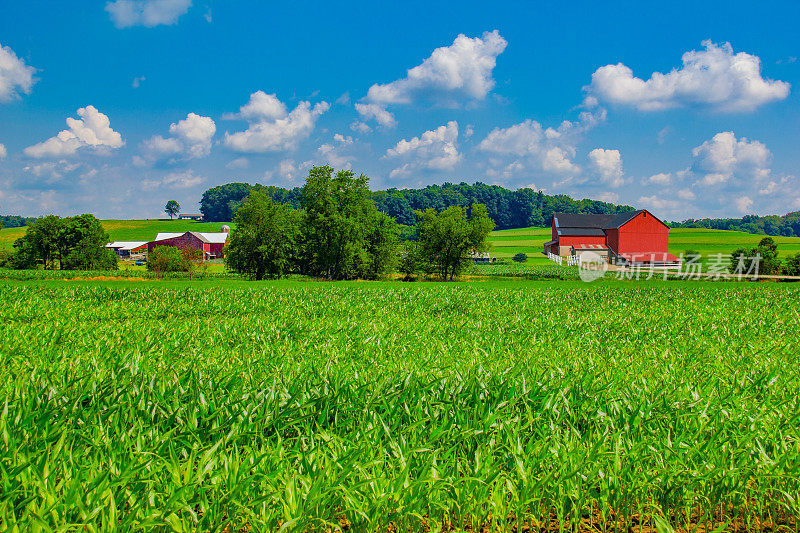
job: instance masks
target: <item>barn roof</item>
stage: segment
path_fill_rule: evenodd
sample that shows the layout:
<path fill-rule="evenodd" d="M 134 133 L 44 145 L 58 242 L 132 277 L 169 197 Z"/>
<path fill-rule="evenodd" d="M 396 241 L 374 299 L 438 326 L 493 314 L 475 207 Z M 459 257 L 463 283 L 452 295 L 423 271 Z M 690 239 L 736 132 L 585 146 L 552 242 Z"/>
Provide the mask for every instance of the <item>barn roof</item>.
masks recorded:
<path fill-rule="evenodd" d="M 554 224 L 559 230 L 559 234 L 567 236 L 572 235 L 603 235 L 602 230 L 607 229 L 619 228 L 626 223 L 644 211 L 645 210 L 639 210 L 618 214 L 585 214 L 563 213 L 554 213 Z M 576 232 L 574 233 L 561 233 L 567 230 Z M 589 233 L 589 230 L 596 230 L 601 232 L 599 234 L 594 231 Z"/>
<path fill-rule="evenodd" d="M 583 227 L 577 228 L 567 227 L 569 228 L 557 228 L 557 234 L 560 236 L 604 236 L 605 234 L 603 230 L 598 228 L 587 228 Z"/>
<path fill-rule="evenodd" d="M 163 232 L 159 232 L 154 240 L 155 241 L 160 241 L 174 238 L 179 237 L 185 234 L 185 233 Z"/>
<path fill-rule="evenodd" d="M 205 243 L 214 243 L 223 244 L 227 241 L 228 233 L 224 232 L 189 232 Z"/>
<path fill-rule="evenodd" d="M 149 243 L 146 241 L 115 241 L 110 243 L 106 244 L 106 248 L 110 248 L 118 250 L 129 251 L 143 246 Z"/>

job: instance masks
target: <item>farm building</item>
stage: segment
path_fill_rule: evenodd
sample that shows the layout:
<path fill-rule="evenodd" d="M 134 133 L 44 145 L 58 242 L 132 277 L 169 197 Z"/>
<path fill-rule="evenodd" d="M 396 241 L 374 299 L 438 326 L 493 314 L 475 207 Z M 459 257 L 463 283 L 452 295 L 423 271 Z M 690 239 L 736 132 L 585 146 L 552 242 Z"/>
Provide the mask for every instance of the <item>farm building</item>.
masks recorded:
<path fill-rule="evenodd" d="M 179 220 L 189 220 L 202 221 L 203 219 L 203 215 L 201 214 L 179 214 L 178 217 Z"/>
<path fill-rule="evenodd" d="M 669 227 L 646 209 L 614 215 L 555 213 L 552 218 L 552 239 L 544 244 L 544 252 L 561 256 L 578 255 L 591 251 L 605 258 L 628 264 L 674 264 L 679 259 L 668 252 Z"/>
<path fill-rule="evenodd" d="M 148 241 L 116 241 L 105 245 L 105 247 L 114 250 L 121 259 L 142 259 L 146 257 Z"/>
<path fill-rule="evenodd" d="M 147 244 L 148 252 L 159 246 L 172 246 L 184 249 L 195 249 L 203 252 L 204 259 L 213 259 L 223 256 L 223 248 L 229 235 L 228 232 L 211 233 L 207 232 L 187 232 L 183 233 L 158 233 L 155 240 Z"/>

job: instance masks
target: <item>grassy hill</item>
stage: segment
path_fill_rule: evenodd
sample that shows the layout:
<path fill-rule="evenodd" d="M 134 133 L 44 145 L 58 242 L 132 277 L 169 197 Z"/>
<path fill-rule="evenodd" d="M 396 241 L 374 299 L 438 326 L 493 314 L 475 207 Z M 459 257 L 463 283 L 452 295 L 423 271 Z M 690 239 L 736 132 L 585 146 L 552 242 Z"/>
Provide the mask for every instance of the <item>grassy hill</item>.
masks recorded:
<path fill-rule="evenodd" d="M 223 223 L 198 222 L 187 220 L 173 220 L 158 219 L 154 220 L 105 220 L 101 223 L 109 234 L 112 241 L 152 241 L 158 232 L 184 232 L 189 231 L 212 232 L 219 231 Z M 6 228 L 0 230 L 0 248 L 10 248 L 15 240 L 25 233 L 26 227 Z M 234 227 L 233 223 L 227 225 Z"/>
<path fill-rule="evenodd" d="M 670 229 L 669 252 L 678 255 L 688 250 L 700 252 L 704 258 L 720 253 L 728 255 L 737 248 L 754 246 L 765 236 L 733 231 L 688 228 Z M 509 259 L 521 251 L 529 256 L 528 262 L 536 264 L 546 264 L 550 261 L 542 254 L 543 244 L 551 239 L 551 228 L 527 228 L 493 231 L 488 238 L 492 245 L 491 254 L 499 259 Z M 800 252 L 800 237 L 773 237 L 777 244 L 781 257 Z"/>

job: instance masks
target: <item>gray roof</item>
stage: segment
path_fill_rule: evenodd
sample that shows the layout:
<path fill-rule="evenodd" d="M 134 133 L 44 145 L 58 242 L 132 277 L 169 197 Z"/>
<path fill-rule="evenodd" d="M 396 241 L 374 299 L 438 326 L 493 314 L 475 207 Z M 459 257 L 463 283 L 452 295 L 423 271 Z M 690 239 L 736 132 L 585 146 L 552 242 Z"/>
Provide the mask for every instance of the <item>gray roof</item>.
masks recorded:
<path fill-rule="evenodd" d="M 559 235 L 603 235 L 602 229 L 607 229 L 618 228 L 623 225 L 642 212 L 644 210 L 640 210 L 617 214 L 584 214 L 562 213 L 554 213 L 555 225 L 559 229 Z M 562 233 L 568 228 L 578 233 Z M 591 232 L 588 230 L 599 230 L 601 233 Z"/>
<path fill-rule="evenodd" d="M 559 236 L 604 236 L 605 232 L 601 229 L 597 228 L 558 228 L 556 231 Z"/>

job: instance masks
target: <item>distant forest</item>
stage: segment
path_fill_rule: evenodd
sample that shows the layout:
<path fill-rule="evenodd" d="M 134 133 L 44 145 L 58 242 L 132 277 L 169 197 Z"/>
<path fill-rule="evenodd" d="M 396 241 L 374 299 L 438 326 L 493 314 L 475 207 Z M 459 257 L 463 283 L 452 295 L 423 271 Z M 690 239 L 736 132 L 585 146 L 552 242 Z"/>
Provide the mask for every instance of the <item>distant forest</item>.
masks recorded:
<path fill-rule="evenodd" d="M 690 219 L 683 222 L 670 222 L 669 225 L 674 228 L 702 228 L 737 231 L 774 236 L 800 236 L 800 211 L 794 211 L 782 216 L 775 215 L 765 216 L 747 215 L 740 219 L 733 218 L 725 219 Z"/>
<path fill-rule="evenodd" d="M 569 212 L 593 214 L 613 214 L 635 210 L 630 206 L 622 206 L 595 200 L 575 200 L 565 195 L 549 195 L 529 189 L 509 190 L 499 186 L 476 183 L 472 185 L 446 183 L 442 185 L 431 185 L 421 189 L 391 189 L 373 192 L 372 197 L 377 207 L 403 225 L 415 225 L 417 221 L 413 211 L 433 208 L 440 211 L 450 206 L 468 206 L 474 203 L 485 204 L 488 214 L 495 222 L 498 229 L 503 229 L 549 225 L 551 216 L 555 212 Z M 299 188 L 288 189 L 272 186 L 252 185 L 244 183 L 231 183 L 208 189 L 202 197 L 200 210 L 206 221 L 228 222 L 233 220 L 237 209 L 252 189 L 265 192 L 277 202 L 299 207 Z"/>
<path fill-rule="evenodd" d="M 27 225 L 33 222 L 36 218 L 27 217 L 23 217 L 15 215 L 0 215 L 0 228 L 9 228 L 22 227 Z"/>

